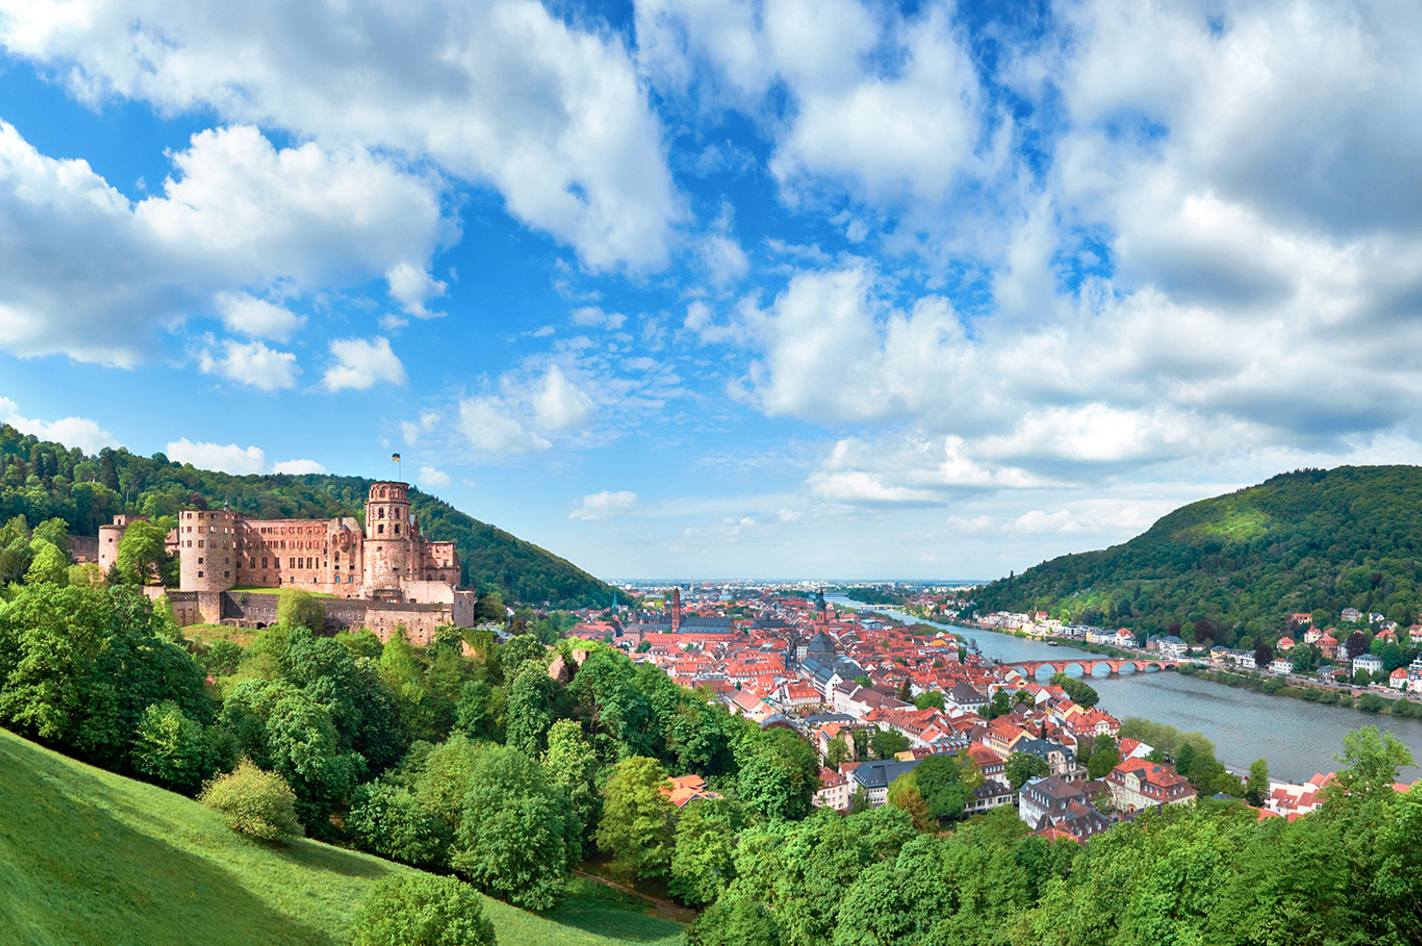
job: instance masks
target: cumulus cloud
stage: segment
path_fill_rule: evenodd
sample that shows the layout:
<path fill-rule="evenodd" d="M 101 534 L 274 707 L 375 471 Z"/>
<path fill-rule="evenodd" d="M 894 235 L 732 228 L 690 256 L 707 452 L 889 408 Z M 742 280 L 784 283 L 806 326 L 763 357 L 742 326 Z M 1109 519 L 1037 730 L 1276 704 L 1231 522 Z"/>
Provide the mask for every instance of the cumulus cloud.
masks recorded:
<path fill-rule="evenodd" d="M 243 475 L 267 472 L 265 452 L 256 446 L 242 448 L 235 444 L 223 445 L 207 442 L 192 442 L 185 437 L 177 441 L 169 442 L 165 453 L 173 462 L 190 463 L 197 468 L 215 470 L 235 475 Z"/>
<path fill-rule="evenodd" d="M 163 193 L 132 204 L 81 160 L 57 160 L 42 155 L 11 126 L 0 121 L 0 291 L 0 347 L 22 356 L 62 354 L 81 360 L 129 367 L 151 356 L 154 330 L 199 315 L 216 315 L 234 332 L 283 341 L 301 327 L 301 318 L 243 288 L 278 284 L 301 293 L 352 285 L 386 271 L 396 260 L 427 259 L 451 230 L 432 182 L 354 147 L 329 151 L 312 142 L 278 151 L 253 127 L 231 127 L 197 133 L 187 149 L 171 154 L 176 174 L 164 182 Z"/>
<path fill-rule="evenodd" d="M 0 421 L 13 427 L 23 434 L 32 435 L 42 440 L 61 443 L 68 447 L 78 447 L 88 454 L 95 454 L 105 447 L 116 447 L 120 445 L 112 434 L 100 427 L 96 421 L 87 418 L 73 417 L 62 418 L 51 422 L 23 417 L 16 402 L 0 396 Z"/>
<path fill-rule="evenodd" d="M 422 485 L 431 486 L 448 486 L 451 482 L 450 476 L 446 473 L 434 467 L 428 466 L 422 466 L 419 475 L 419 481 Z"/>
<path fill-rule="evenodd" d="M 225 340 L 218 355 L 207 348 L 199 353 L 199 369 L 205 374 L 215 374 L 233 381 L 264 391 L 293 388 L 299 371 L 295 354 L 270 349 L 261 341 L 243 343 L 232 340 Z"/>
<path fill-rule="evenodd" d="M 664 158 L 660 126 L 618 34 L 574 27 L 531 0 L 489 0 L 472 4 L 438 0 L 397 8 L 374 2 L 299 6 L 268 0 L 221 12 L 199 3 L 169 3 L 156 10 L 143 0 L 117 1 L 87 8 L 83 16 L 59 15 L 53 7 L 29 6 L 11 11 L 0 25 L 0 41 L 11 55 L 54 69 L 75 93 L 95 103 L 113 95 L 148 102 L 164 113 L 213 111 L 227 122 L 275 127 L 323 145 L 356 141 L 363 148 L 427 159 L 448 175 L 497 188 L 512 216 L 573 246 L 590 267 L 660 266 L 682 208 Z"/>
<path fill-rule="evenodd" d="M 444 296 L 446 289 L 446 282 L 434 280 L 423 268 L 406 263 L 400 263 L 387 272 L 386 276 L 391 296 L 401 303 L 405 312 L 418 318 L 433 318 L 443 316 L 442 312 L 430 312 L 424 304 L 431 299 Z"/>
<path fill-rule="evenodd" d="M 344 389 L 365 390 L 379 383 L 402 385 L 406 382 L 406 374 L 402 364 L 391 348 L 389 340 L 381 335 L 370 339 L 355 338 L 335 340 L 330 343 L 330 350 L 336 361 L 325 373 L 323 384 L 326 390 L 334 392 Z"/>
<path fill-rule="evenodd" d="M 535 422 L 545 430 L 554 431 L 577 427 L 586 423 L 592 415 L 593 403 L 589 396 L 570 383 L 559 366 L 553 365 L 548 368 L 532 400 Z"/>
<path fill-rule="evenodd" d="M 589 327 L 602 327 L 611 330 L 621 329 L 626 320 L 626 316 L 620 313 L 608 313 L 596 306 L 586 306 L 573 310 L 570 314 L 570 319 L 574 325 Z M 550 326 L 547 334 L 553 334 Z"/>
<path fill-rule="evenodd" d="M 215 470 L 235 475 L 270 473 L 297 475 L 326 473 L 326 468 L 316 461 L 305 459 L 283 461 L 268 465 L 265 451 L 256 446 L 241 447 L 236 444 L 223 445 L 209 442 L 194 442 L 185 437 L 168 443 L 165 454 L 172 461 L 192 465 L 197 468 Z"/>
<path fill-rule="evenodd" d="M 327 470 L 324 465 L 312 460 L 299 459 L 279 462 L 272 465 L 271 472 L 281 474 L 299 475 L 306 474 L 325 474 Z"/>
<path fill-rule="evenodd" d="M 511 413 L 509 407 L 501 397 L 477 397 L 460 400 L 458 428 L 469 443 L 478 451 L 501 456 L 514 456 L 545 451 L 552 446 L 551 442 L 526 429 Z"/>
<path fill-rule="evenodd" d="M 421 436 L 433 432 L 437 427 L 441 419 L 441 414 L 437 411 L 421 411 L 418 421 L 407 421 L 401 422 L 402 433 L 406 444 L 412 446 L 418 442 Z"/>
<path fill-rule="evenodd" d="M 631 491 L 604 491 L 599 493 L 584 496 L 581 507 L 573 511 L 569 517 L 573 519 L 592 520 L 609 518 L 627 512 L 636 504 L 637 498 L 636 493 Z"/>
<path fill-rule="evenodd" d="M 229 330 L 255 337 L 262 337 L 285 343 L 304 323 L 305 319 L 278 305 L 252 296 L 244 292 L 219 292 L 216 296 L 216 303 L 224 324 Z"/>

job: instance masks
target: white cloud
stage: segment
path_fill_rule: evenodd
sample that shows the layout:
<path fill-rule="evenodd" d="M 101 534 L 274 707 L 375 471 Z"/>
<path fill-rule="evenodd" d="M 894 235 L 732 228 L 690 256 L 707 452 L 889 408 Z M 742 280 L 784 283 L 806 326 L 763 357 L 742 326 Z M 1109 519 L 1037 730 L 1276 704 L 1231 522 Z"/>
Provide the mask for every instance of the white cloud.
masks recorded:
<path fill-rule="evenodd" d="M 478 397 L 460 401 L 459 431 L 476 450 L 503 456 L 513 456 L 545 451 L 552 446 L 551 442 L 525 429 L 521 423 L 511 415 L 503 399 L 496 397 Z"/>
<path fill-rule="evenodd" d="M 591 398 L 568 381 L 561 368 L 553 364 L 548 369 L 532 401 L 535 421 L 543 430 L 556 431 L 585 425 L 592 415 L 593 403 Z"/>
<path fill-rule="evenodd" d="M 1080 531 L 1082 527 L 1075 519 L 1070 511 L 1064 509 L 1050 515 L 1040 510 L 1032 510 L 1017 518 L 1010 527 L 1019 532 L 1030 533 L 1060 533 Z"/>
<path fill-rule="evenodd" d="M 431 182 L 356 148 L 329 151 L 313 143 L 277 151 L 254 127 L 231 127 L 194 134 L 188 149 L 170 155 L 177 174 L 164 182 L 163 192 L 133 205 L 82 161 L 52 159 L 40 154 L 11 127 L 0 121 L 0 297 L 0 347 L 20 356 L 64 354 L 76 359 L 129 367 L 153 356 L 153 331 L 202 315 L 219 316 L 231 329 L 253 336 L 285 340 L 302 320 L 281 306 L 259 300 L 247 288 L 276 286 L 300 293 L 354 285 L 387 270 L 396 260 L 427 259 L 451 230 Z"/>
<path fill-rule="evenodd" d="M 329 348 L 337 363 L 326 370 L 322 385 L 331 392 L 347 389 L 365 390 L 380 382 L 402 385 L 406 382 L 406 374 L 402 364 L 391 348 L 389 340 L 381 335 L 370 339 L 357 338 L 333 340 Z"/>
<path fill-rule="evenodd" d="M 95 454 L 105 447 L 116 447 L 120 444 L 113 435 L 99 426 L 97 422 L 87 418 L 73 417 L 63 418 L 50 422 L 25 417 L 20 414 L 18 405 L 8 398 L 0 397 L 0 422 L 8 424 L 23 434 L 32 435 L 40 439 L 60 443 L 68 447 L 79 447 L 87 454 Z"/>
<path fill-rule="evenodd" d="M 170 460 L 180 463 L 190 463 L 197 468 L 215 470 L 238 476 L 266 472 L 266 460 L 264 451 L 256 446 L 241 448 L 235 444 L 223 445 L 206 442 L 191 442 L 185 437 L 177 441 L 169 442 L 165 451 Z"/>
<path fill-rule="evenodd" d="M 442 297 L 446 290 L 446 282 L 434 280 L 423 268 L 406 263 L 400 263 L 386 273 L 391 296 L 401 303 L 405 312 L 419 318 L 439 318 L 445 313 L 429 311 L 424 305 L 432 298 Z"/>
<path fill-rule="evenodd" d="M 232 340 L 224 340 L 220 356 L 205 348 L 199 354 L 199 368 L 203 373 L 212 374 L 264 391 L 293 388 L 296 384 L 296 377 L 300 373 L 295 354 L 270 349 L 261 341 L 243 343 Z"/>
<path fill-rule="evenodd" d="M 581 507 L 573 511 L 569 517 L 573 519 L 592 520 L 609 518 L 625 513 L 635 505 L 637 500 L 636 493 L 631 491 L 604 491 L 599 493 L 584 496 Z"/>
<path fill-rule="evenodd" d="M 661 128 L 620 37 L 607 29 L 588 31 L 569 25 L 532 0 L 488 0 L 475 4 L 436 1 L 397 8 L 375 2 L 306 6 L 263 0 L 222 12 L 201 4 L 168 3 L 157 9 L 145 0 L 115 1 L 67 16 L 46 5 L 13 9 L 0 24 L 0 39 L 10 54 L 54 70 L 78 95 L 97 103 L 111 96 L 147 101 L 163 113 L 214 111 L 223 121 L 278 128 L 324 146 L 354 142 L 360 147 L 433 161 L 445 174 L 497 188 L 512 216 L 574 246 L 589 267 L 660 266 L 682 208 L 664 159 Z"/>
<path fill-rule="evenodd" d="M 306 474 L 323 474 L 328 471 L 323 465 L 313 460 L 299 459 L 279 462 L 272 465 L 271 472 L 281 474 L 299 475 Z"/>
<path fill-rule="evenodd" d="M 600 307 L 592 306 L 586 306 L 573 310 L 570 314 L 570 319 L 574 325 L 589 327 L 604 327 L 610 330 L 618 330 L 625 324 L 626 316 L 620 313 L 606 313 Z M 552 330 L 549 326 L 546 334 L 552 334 Z"/>
<path fill-rule="evenodd" d="M 221 292 L 216 295 L 216 304 L 224 324 L 229 330 L 255 337 L 261 337 L 284 342 L 305 323 L 305 319 L 283 307 L 245 293 Z"/>
<path fill-rule="evenodd" d="M 448 474 L 436 468 L 429 466 L 422 466 L 419 475 L 419 481 L 422 485 L 431 486 L 447 486 L 451 484 L 451 479 Z"/>
<path fill-rule="evenodd" d="M 441 414 L 436 411 L 421 411 L 418 421 L 412 422 L 406 421 L 400 423 L 405 443 L 412 446 L 417 443 L 422 435 L 433 432 L 441 419 Z"/>

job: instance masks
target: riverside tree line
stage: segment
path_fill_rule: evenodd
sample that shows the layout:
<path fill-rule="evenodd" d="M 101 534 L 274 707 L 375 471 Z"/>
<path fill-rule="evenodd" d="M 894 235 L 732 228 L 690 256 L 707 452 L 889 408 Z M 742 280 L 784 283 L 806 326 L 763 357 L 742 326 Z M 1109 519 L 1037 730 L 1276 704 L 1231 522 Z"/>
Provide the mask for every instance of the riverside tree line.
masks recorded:
<path fill-rule="evenodd" d="M 527 634 L 498 645 L 490 634 L 446 629 L 428 649 L 359 632 L 326 637 L 310 633 L 320 602 L 294 594 L 283 600 L 282 621 L 244 648 L 186 643 L 169 620 L 132 587 L 64 587 L 36 582 L 0 608 L 0 723 L 88 761 L 193 795 L 238 767 L 284 783 L 294 817 L 308 834 L 466 880 L 492 896 L 540 911 L 558 904 L 571 866 L 600 855 L 625 879 L 706 909 L 688 932 L 690 942 L 819 946 L 877 943 L 1413 943 L 1422 939 L 1422 792 L 1394 793 L 1390 782 L 1411 756 L 1391 738 L 1366 729 L 1349 738 L 1339 785 L 1322 811 L 1291 824 L 1227 802 L 1145 815 L 1083 845 L 1029 836 L 1010 808 L 961 821 L 965 769 L 944 758 L 895 791 L 897 805 L 847 816 L 812 808 L 819 767 L 811 746 L 787 729 L 762 730 L 609 647 L 595 645 L 573 673 L 570 641 L 549 648 Z M 699 774 L 725 798 L 698 800 L 678 810 L 660 790 L 668 774 Z"/>

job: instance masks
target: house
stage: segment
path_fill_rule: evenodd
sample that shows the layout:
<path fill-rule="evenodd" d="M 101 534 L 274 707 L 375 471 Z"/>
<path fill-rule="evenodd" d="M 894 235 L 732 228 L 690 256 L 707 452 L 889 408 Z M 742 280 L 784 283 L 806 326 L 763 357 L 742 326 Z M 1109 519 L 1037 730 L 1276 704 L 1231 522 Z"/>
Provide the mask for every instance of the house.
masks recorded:
<path fill-rule="evenodd" d="M 1367 672 L 1371 675 L 1376 675 L 1383 672 L 1383 664 L 1381 658 L 1370 653 L 1364 653 L 1354 658 L 1352 662 L 1352 669 L 1355 674 L 1361 670 Z"/>
<path fill-rule="evenodd" d="M 1322 656 L 1329 659 L 1336 657 L 1339 643 L 1337 639 L 1330 634 L 1325 633 L 1321 637 L 1317 638 L 1317 646 Z"/>
<path fill-rule="evenodd" d="M 1047 763 L 1051 776 L 1069 780 L 1079 777 L 1085 773 L 1079 769 L 1074 752 L 1058 743 L 1042 739 L 1031 739 L 1018 742 L 1014 748 L 1014 752 L 1035 755 Z"/>
<path fill-rule="evenodd" d="M 1401 690 L 1405 690 L 1408 679 L 1408 671 L 1403 668 L 1396 668 L 1389 677 L 1389 686 L 1394 689 Z"/>
<path fill-rule="evenodd" d="M 1166 763 L 1153 763 L 1144 759 L 1132 758 L 1119 763 L 1104 779 L 1117 810 L 1132 811 L 1169 804 L 1191 803 L 1196 797 L 1196 792 L 1186 779 L 1175 772 L 1174 767 Z"/>
<path fill-rule="evenodd" d="M 1279 639 L 1276 643 L 1274 648 L 1277 653 L 1286 653 L 1295 647 L 1297 643 L 1291 638 L 1286 636 Z"/>
<path fill-rule="evenodd" d="M 668 778 L 659 790 L 679 808 L 684 807 L 693 800 L 706 799 L 719 799 L 723 796 L 707 788 L 703 779 L 696 775 L 688 775 L 675 778 Z"/>
<path fill-rule="evenodd" d="M 877 760 L 845 766 L 855 789 L 862 787 L 866 792 L 873 807 L 881 807 L 886 803 L 888 787 L 900 776 L 912 771 L 918 764 L 918 760 Z"/>
<path fill-rule="evenodd" d="M 1000 806 L 1013 804 L 1018 796 L 1012 790 L 1009 784 L 992 778 L 987 778 L 974 791 L 974 797 L 966 803 L 965 810 L 970 813 L 990 810 Z"/>
<path fill-rule="evenodd" d="M 850 803 L 851 791 L 850 780 L 834 769 L 822 767 L 819 774 L 820 784 L 813 801 L 816 806 L 827 807 L 837 811 L 847 811 Z"/>
<path fill-rule="evenodd" d="M 1344 622 L 1351 623 L 1359 621 L 1362 617 L 1362 614 L 1357 608 L 1350 608 L 1343 609 L 1340 615 L 1340 619 Z"/>
<path fill-rule="evenodd" d="M 1314 626 L 1310 626 L 1304 634 L 1304 643 L 1311 645 L 1317 644 L 1324 636 L 1324 632 Z"/>
<path fill-rule="evenodd" d="M 1093 802 L 1100 783 L 1073 783 L 1054 777 L 1046 777 L 1032 780 L 1025 784 L 1019 793 L 1019 818 L 1038 833 L 1055 828 L 1078 840 L 1083 840 L 1110 828 L 1111 821 L 1093 807 Z"/>
<path fill-rule="evenodd" d="M 990 701 L 984 693 L 965 681 L 960 681 L 945 693 L 945 703 L 949 706 L 967 712 L 977 712 Z"/>
<path fill-rule="evenodd" d="M 1168 635 L 1160 639 L 1158 648 L 1162 656 L 1171 659 L 1179 659 L 1185 656 L 1189 646 L 1181 638 L 1175 635 Z"/>
<path fill-rule="evenodd" d="M 1275 657 L 1269 666 L 1269 670 L 1276 674 L 1287 675 L 1293 673 L 1293 662 L 1287 658 L 1281 657 Z"/>

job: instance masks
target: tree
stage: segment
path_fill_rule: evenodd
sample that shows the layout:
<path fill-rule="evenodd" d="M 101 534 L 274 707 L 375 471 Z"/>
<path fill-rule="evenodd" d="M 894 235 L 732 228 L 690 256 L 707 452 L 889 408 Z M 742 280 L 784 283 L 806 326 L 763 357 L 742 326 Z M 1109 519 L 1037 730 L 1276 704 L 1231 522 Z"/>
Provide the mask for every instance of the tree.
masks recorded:
<path fill-rule="evenodd" d="M 1267 668 L 1272 661 L 1274 656 L 1272 646 L 1265 641 L 1261 640 L 1254 649 L 1255 666 L 1259 669 Z"/>
<path fill-rule="evenodd" d="M 887 804 L 909 813 L 916 831 L 930 832 L 936 825 L 936 821 L 929 813 L 928 807 L 920 790 L 913 771 L 898 776 L 888 787 L 887 796 Z"/>
<path fill-rule="evenodd" d="M 302 836 L 302 826 L 296 817 L 294 793 L 278 773 L 263 771 L 247 759 L 243 759 L 232 773 L 220 776 L 206 786 L 199 799 L 205 805 L 224 814 L 231 828 L 245 835 L 268 841 L 281 841 Z"/>
<path fill-rule="evenodd" d="M 910 678 L 906 676 L 900 687 L 898 694 L 899 700 L 906 703 L 913 703 L 913 698 L 912 687 Z"/>
<path fill-rule="evenodd" d="M 655 879 L 665 876 L 670 866 L 673 849 L 675 807 L 662 790 L 668 786 L 666 773 L 655 759 L 633 756 L 618 764 L 606 786 L 603 813 L 596 834 L 598 847 L 612 855 L 612 869 L 628 878 Z"/>
<path fill-rule="evenodd" d="M 1344 763 L 1345 767 L 1337 772 L 1334 783 L 1343 794 L 1374 795 L 1389 789 L 1396 780 L 1399 769 L 1414 764 L 1411 750 L 1391 732 L 1381 731 L 1376 726 L 1365 726 L 1351 732 L 1343 739 L 1344 751 L 1341 756 L 1335 756 L 1335 760 Z"/>
<path fill-rule="evenodd" d="M 386 878 L 375 886 L 357 915 L 352 928 L 354 946 L 496 946 L 494 926 L 484 915 L 482 902 L 473 888 L 453 878 L 419 874 Z"/>
<path fill-rule="evenodd" d="M 277 610 L 277 618 L 279 623 L 289 628 L 302 627 L 319 634 L 324 628 L 326 619 L 326 609 L 321 600 L 308 592 L 297 588 L 285 588 L 280 592 Z"/>
<path fill-rule="evenodd" d="M 913 771 L 917 787 L 925 802 L 927 812 L 931 817 L 940 821 L 953 819 L 960 816 L 973 796 L 973 790 L 982 782 L 982 778 L 971 758 L 965 755 L 961 759 L 956 756 L 945 754 L 934 754 L 920 761 Z"/>
<path fill-rule="evenodd" d="M 1020 790 L 1023 785 L 1032 778 L 1043 777 L 1049 775 L 1050 769 L 1045 760 L 1029 753 L 1012 753 L 1006 763 L 1004 774 L 1008 779 L 1014 791 Z"/>
<path fill-rule="evenodd" d="M 530 756 L 539 756 L 547 746 L 547 734 L 553 720 L 550 706 L 556 685 L 540 661 L 530 660 L 523 663 L 507 692 L 506 731 L 506 744 Z"/>
<path fill-rule="evenodd" d="M 479 753 L 472 760 L 451 861 L 455 869 L 489 894 L 526 909 L 545 910 L 554 908 L 564 897 L 567 870 L 579 851 L 579 825 L 565 793 L 552 783 L 541 764 L 514 749 L 495 747 Z"/>
<path fill-rule="evenodd" d="M 836 770 L 853 756 L 842 734 L 829 741 L 826 751 L 825 766 Z"/>
<path fill-rule="evenodd" d="M 207 736 L 201 723 L 186 716 L 176 702 L 170 700 L 147 706 L 136 730 L 133 754 L 134 766 L 139 772 L 164 786 L 188 793 L 196 792 L 212 771 L 212 754 Z"/>
<path fill-rule="evenodd" d="M 897 753 L 905 751 L 911 746 L 908 738 L 895 730 L 889 729 L 875 731 L 870 741 L 870 746 L 876 757 L 881 760 L 894 758 Z"/>
<path fill-rule="evenodd" d="M 1095 780 L 1103 778 L 1113 770 L 1121 761 L 1119 750 L 1112 745 L 1101 749 L 1094 749 L 1087 764 L 1089 778 Z"/>
<path fill-rule="evenodd" d="M 503 731 L 506 709 L 506 698 L 504 690 L 492 687 L 484 681 L 469 681 L 464 684 L 456 710 L 456 727 L 470 738 L 503 741 Z"/>
<path fill-rule="evenodd" d="M 1012 706 L 1011 699 L 1005 690 L 998 690 L 983 711 L 984 718 L 990 720 L 1007 715 L 1011 712 Z"/>
<path fill-rule="evenodd" d="M 1245 789 L 1245 797 L 1249 804 L 1256 806 L 1262 805 L 1269 795 L 1269 777 L 1267 760 L 1262 758 L 1257 760 L 1251 765 Z"/>
<path fill-rule="evenodd" d="M 743 898 L 716 901 L 697 918 L 686 933 L 686 946 L 782 946 L 778 926 L 773 916 L 762 904 Z"/>
<path fill-rule="evenodd" d="M 913 702 L 916 707 L 921 710 L 932 707 L 944 712 L 946 706 L 943 693 L 937 690 L 929 690 L 914 697 Z"/>
<path fill-rule="evenodd" d="M 475 616 L 478 620 L 504 622 L 507 618 L 507 613 L 502 593 L 496 589 L 480 594 L 475 607 Z"/>
<path fill-rule="evenodd" d="M 165 545 L 167 534 L 177 524 L 166 517 L 157 521 L 139 520 L 129 524 L 120 540 L 115 563 L 125 583 L 142 585 L 151 584 L 168 584 L 176 578 L 174 566 L 178 563 L 168 556 Z"/>
<path fill-rule="evenodd" d="M 450 824 L 424 803 L 408 788 L 382 779 L 367 783 L 356 791 L 345 823 L 356 844 L 362 850 L 426 870 L 448 870 L 453 830 Z"/>
<path fill-rule="evenodd" d="M 580 724 L 574 720 L 564 719 L 554 723 L 548 732 L 547 740 L 548 748 L 541 760 L 551 780 L 565 792 L 580 823 L 580 829 L 584 834 L 596 824 L 602 798 L 596 789 L 597 757 L 584 735 Z"/>
<path fill-rule="evenodd" d="M 687 804 L 677 822 L 671 865 L 670 890 L 684 902 L 698 906 L 716 901 L 735 877 L 734 852 L 736 838 L 745 826 L 743 814 L 738 804 L 732 799 L 698 799 Z"/>
<path fill-rule="evenodd" d="M 534 664 L 546 670 L 548 650 L 534 635 L 525 634 L 512 637 L 498 648 L 498 657 L 504 679 L 508 681 L 514 681 L 522 671 L 525 664 Z"/>
<path fill-rule="evenodd" d="M 68 585 L 69 562 L 66 556 L 55 545 L 43 540 L 36 540 L 34 544 L 37 548 L 34 558 L 25 574 L 25 584 L 47 583 L 63 587 Z"/>
<path fill-rule="evenodd" d="M 791 730 L 775 728 L 747 736 L 736 749 L 736 758 L 740 768 L 736 781 L 738 793 L 750 814 L 765 819 L 800 820 L 811 812 L 815 793 L 819 788 L 819 760 L 812 746 Z"/>
<path fill-rule="evenodd" d="M 850 796 L 849 809 L 849 814 L 859 814 L 872 810 L 872 801 L 869 796 L 867 791 L 862 785 L 858 785 Z"/>
<path fill-rule="evenodd" d="M 1082 680 L 1068 675 L 1063 671 L 1059 671 L 1052 676 L 1049 681 L 1049 685 L 1061 687 L 1076 704 L 1088 709 L 1094 707 L 1099 701 L 1099 695 L 1095 689 Z"/>

